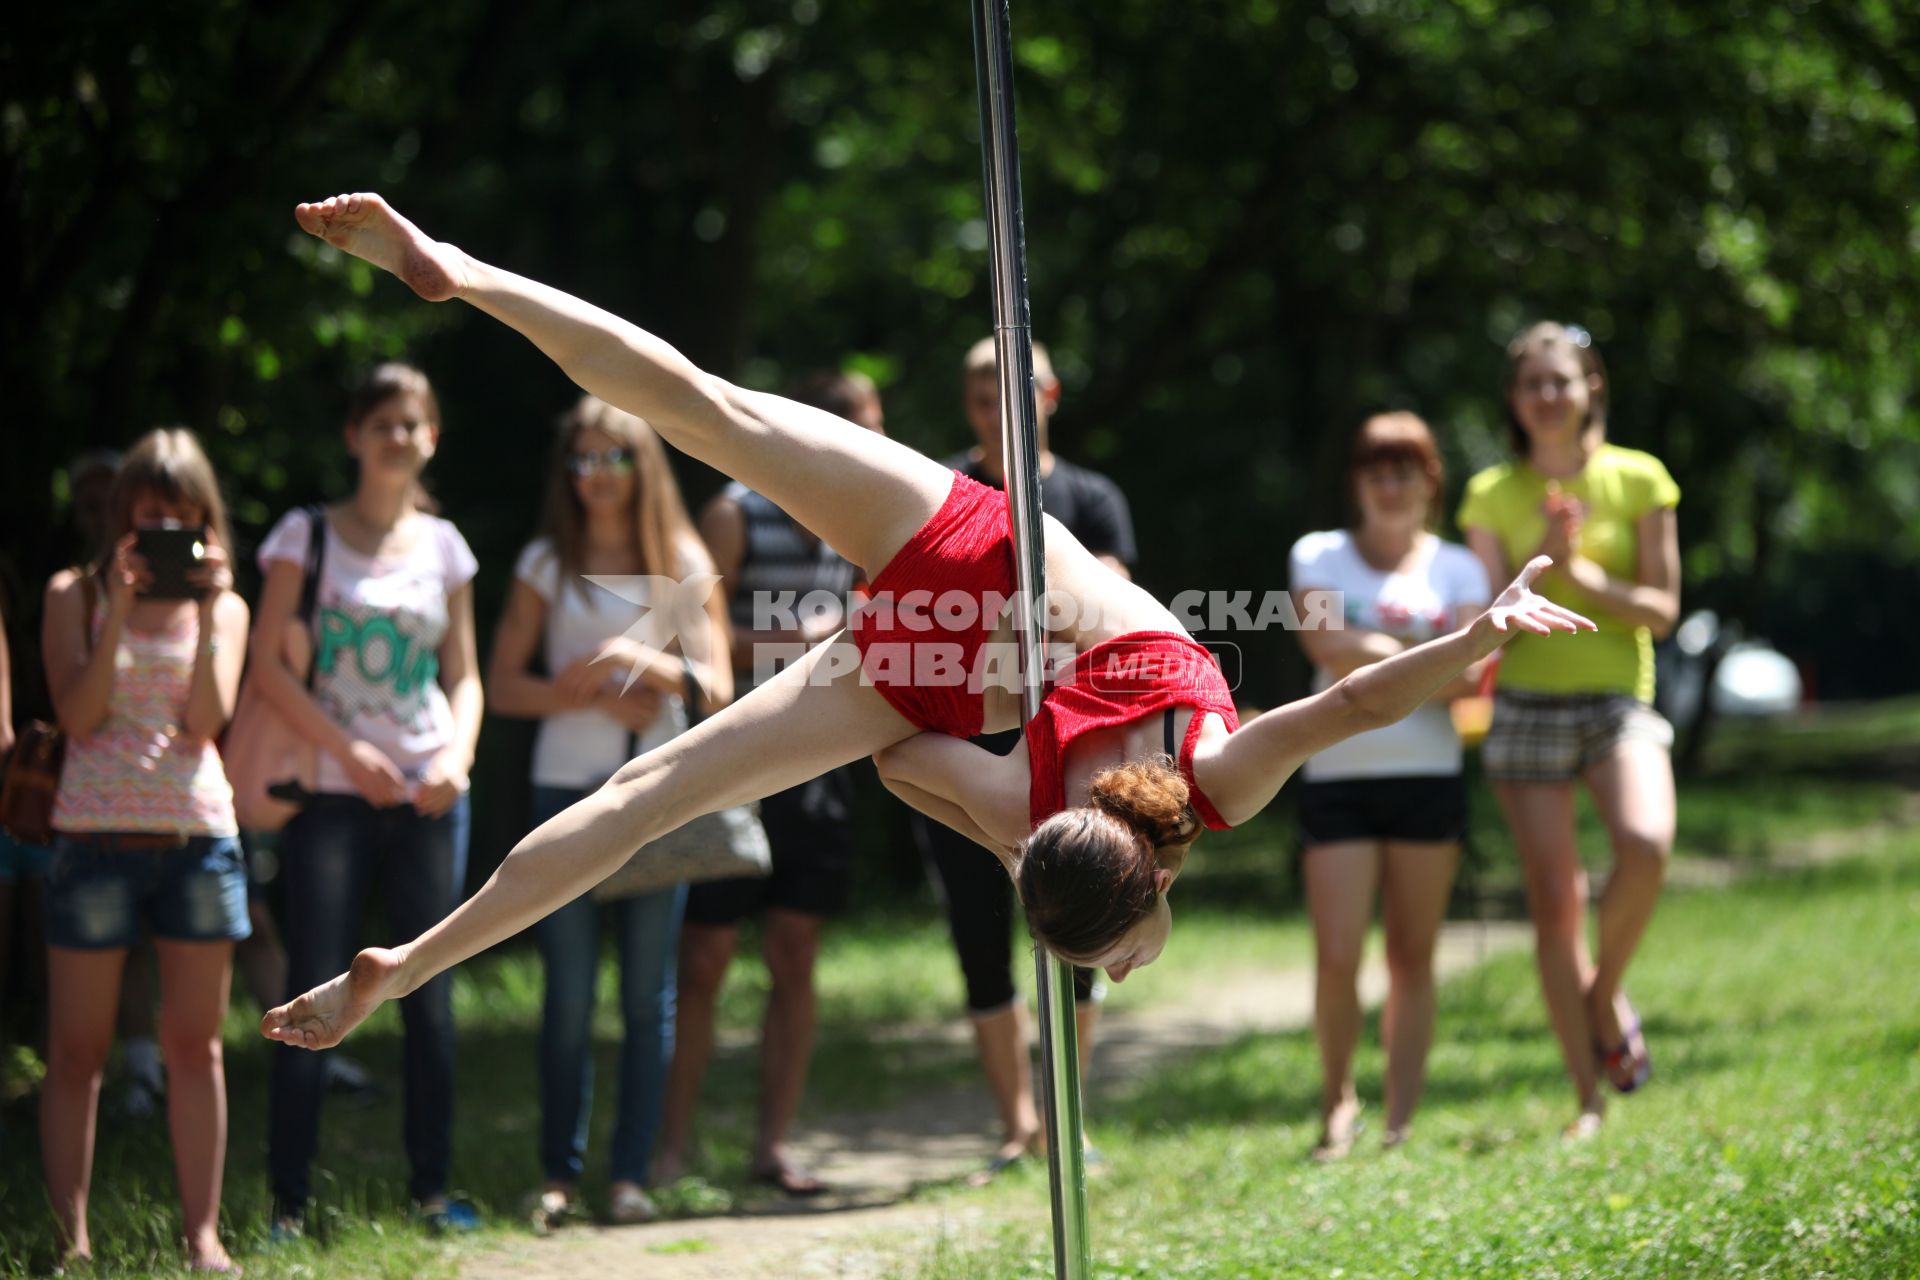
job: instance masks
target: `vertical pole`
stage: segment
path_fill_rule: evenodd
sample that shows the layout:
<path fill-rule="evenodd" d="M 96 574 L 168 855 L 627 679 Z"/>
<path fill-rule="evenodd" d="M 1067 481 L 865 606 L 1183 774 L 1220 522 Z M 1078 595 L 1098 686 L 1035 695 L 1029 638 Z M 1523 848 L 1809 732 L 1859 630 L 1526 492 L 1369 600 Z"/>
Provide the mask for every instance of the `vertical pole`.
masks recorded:
<path fill-rule="evenodd" d="M 1041 520 L 1038 431 L 1014 109 L 1008 0 L 971 0 L 989 233 L 1005 482 L 1016 562 L 1015 627 L 1021 643 L 1023 721 L 1029 721 L 1040 711 L 1045 674 L 1045 551 Z M 1091 1272 L 1077 1045 L 1070 966 L 1035 946 L 1056 1278 L 1060 1280 L 1084 1280 Z"/>

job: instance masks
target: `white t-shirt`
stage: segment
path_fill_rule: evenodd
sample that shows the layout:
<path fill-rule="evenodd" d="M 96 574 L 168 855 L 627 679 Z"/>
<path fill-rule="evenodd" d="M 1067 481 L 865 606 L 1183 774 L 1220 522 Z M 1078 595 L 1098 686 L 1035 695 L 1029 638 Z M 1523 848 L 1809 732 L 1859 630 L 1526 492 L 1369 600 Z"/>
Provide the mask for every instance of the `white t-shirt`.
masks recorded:
<path fill-rule="evenodd" d="M 1294 591 L 1324 589 L 1342 592 L 1345 625 L 1385 633 L 1408 643 L 1420 643 L 1452 630 L 1458 607 L 1486 604 L 1492 596 L 1483 564 L 1466 548 L 1427 534 L 1411 568 L 1387 574 L 1370 566 L 1359 553 L 1346 530 L 1308 533 L 1294 545 L 1290 559 L 1290 585 Z M 1461 770 L 1461 746 L 1445 705 L 1429 704 L 1393 725 L 1348 739 L 1310 758 L 1302 771 L 1309 781 L 1405 776 L 1448 776 Z M 1314 689 L 1320 691 L 1333 683 L 1327 670 L 1315 668 Z"/>
<path fill-rule="evenodd" d="M 473 579 L 478 564 L 466 541 L 450 521 L 422 514 L 425 530 L 402 555 L 370 558 L 331 534 L 326 539 L 314 618 L 314 696 L 327 713 L 356 737 L 379 747 L 408 778 L 417 778 L 453 737 L 454 725 L 447 697 L 438 682 L 439 649 L 449 627 L 449 595 Z M 257 558 L 264 573 L 278 560 L 305 567 L 311 528 L 303 511 L 283 515 L 260 547 Z M 324 793 L 357 793 L 344 768 L 329 754 L 321 752 L 315 786 Z"/>
<path fill-rule="evenodd" d="M 674 637 L 669 610 L 654 608 L 645 578 L 634 578 L 618 593 L 586 580 L 562 582 L 558 559 L 548 538 L 529 543 L 516 562 L 515 576 L 539 595 L 547 607 L 543 656 L 549 673 L 556 675 L 578 659 L 595 653 L 606 640 L 628 634 L 649 647 L 665 649 Z M 592 708 L 556 713 L 542 718 L 534 749 L 532 779 L 536 785 L 581 789 L 597 787 L 630 759 L 665 742 L 688 727 L 683 699 L 677 695 L 667 698 L 661 713 L 635 741 L 628 727 Z M 675 575 L 679 580 L 714 570 L 704 546 L 693 541 L 677 549 Z M 611 676 L 624 679 L 626 672 L 608 668 Z"/>

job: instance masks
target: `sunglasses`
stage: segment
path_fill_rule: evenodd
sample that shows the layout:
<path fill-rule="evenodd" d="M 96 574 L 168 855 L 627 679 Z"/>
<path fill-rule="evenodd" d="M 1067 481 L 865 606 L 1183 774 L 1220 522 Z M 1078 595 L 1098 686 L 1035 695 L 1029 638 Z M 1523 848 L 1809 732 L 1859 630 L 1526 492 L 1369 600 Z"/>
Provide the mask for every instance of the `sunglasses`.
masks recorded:
<path fill-rule="evenodd" d="M 567 458 L 566 467 L 569 473 L 576 478 L 588 477 L 602 470 L 623 473 L 632 471 L 635 465 L 634 454 L 627 449 L 616 447 L 603 450 L 592 450 L 571 453 Z"/>

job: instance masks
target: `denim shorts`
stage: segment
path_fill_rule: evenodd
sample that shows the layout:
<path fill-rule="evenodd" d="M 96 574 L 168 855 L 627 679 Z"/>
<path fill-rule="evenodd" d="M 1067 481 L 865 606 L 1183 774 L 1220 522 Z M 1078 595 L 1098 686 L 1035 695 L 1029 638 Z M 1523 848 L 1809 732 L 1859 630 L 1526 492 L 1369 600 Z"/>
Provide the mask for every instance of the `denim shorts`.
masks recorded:
<path fill-rule="evenodd" d="M 4 832 L 0 832 L 0 883 L 12 882 L 26 876 L 44 876 L 51 861 L 52 849 L 47 846 L 23 844 Z"/>
<path fill-rule="evenodd" d="M 50 945 L 80 949 L 106 949 L 132 946 L 145 932 L 158 939 L 192 942 L 238 941 L 250 936 L 245 865 L 236 837 L 191 837 L 179 846 L 159 849 L 118 847 L 114 834 L 60 834 L 47 879 L 47 940 Z"/>

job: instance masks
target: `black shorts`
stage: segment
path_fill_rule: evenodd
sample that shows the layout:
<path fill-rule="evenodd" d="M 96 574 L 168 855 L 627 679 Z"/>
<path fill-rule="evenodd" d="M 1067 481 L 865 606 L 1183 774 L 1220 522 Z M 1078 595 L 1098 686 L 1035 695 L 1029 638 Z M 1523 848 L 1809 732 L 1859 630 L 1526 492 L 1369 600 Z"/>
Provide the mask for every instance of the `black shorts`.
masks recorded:
<path fill-rule="evenodd" d="M 1464 775 L 1410 776 L 1303 782 L 1297 821 L 1305 847 L 1342 841 L 1369 840 L 1424 842 L 1459 842 L 1465 835 L 1468 807 Z"/>
<path fill-rule="evenodd" d="M 769 877 L 718 880 L 690 885 L 684 919 L 688 925 L 729 926 L 774 907 L 822 917 L 842 914 L 850 902 L 852 882 L 853 842 L 850 808 L 853 781 L 850 769 L 845 767 L 761 800 L 760 817 L 770 840 L 772 871 Z"/>

